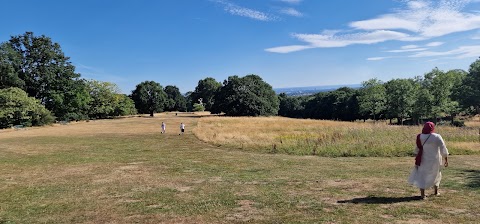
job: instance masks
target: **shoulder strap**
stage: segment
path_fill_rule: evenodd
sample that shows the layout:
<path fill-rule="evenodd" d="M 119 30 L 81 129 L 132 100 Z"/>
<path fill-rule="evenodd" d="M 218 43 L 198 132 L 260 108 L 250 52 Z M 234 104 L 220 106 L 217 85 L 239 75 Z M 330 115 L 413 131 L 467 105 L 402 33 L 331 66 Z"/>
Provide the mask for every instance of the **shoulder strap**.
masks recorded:
<path fill-rule="evenodd" d="M 423 146 L 430 137 L 432 135 L 430 134 L 427 138 L 422 145 Z"/>

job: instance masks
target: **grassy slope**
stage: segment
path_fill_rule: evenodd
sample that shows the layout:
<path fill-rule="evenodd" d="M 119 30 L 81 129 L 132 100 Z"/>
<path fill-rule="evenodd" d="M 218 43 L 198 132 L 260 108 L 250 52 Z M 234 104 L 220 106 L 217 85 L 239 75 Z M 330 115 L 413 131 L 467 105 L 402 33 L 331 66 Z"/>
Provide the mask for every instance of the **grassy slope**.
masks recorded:
<path fill-rule="evenodd" d="M 230 223 L 234 222 L 279 223 L 301 223 L 324 222 L 330 223 L 437 222 L 473 223 L 480 218 L 480 156 L 451 156 L 449 168 L 445 168 L 440 197 L 431 197 L 426 201 L 416 200 L 417 190 L 405 182 L 414 159 L 407 157 L 379 158 L 331 158 L 264 154 L 213 146 L 200 141 L 190 132 L 197 122 L 198 118 L 162 114 L 155 118 L 134 118 L 91 122 L 18 131 L 0 131 L 0 223 L 157 223 Z M 180 121 L 186 123 L 187 133 L 183 136 L 178 135 Z M 167 125 L 167 134 L 160 134 L 160 121 L 165 121 Z"/>
<path fill-rule="evenodd" d="M 215 145 L 221 145 L 253 151 L 271 152 L 298 155 L 317 155 L 330 157 L 347 156 L 408 156 L 413 154 L 414 140 L 421 127 L 387 125 L 383 123 L 343 122 L 319 120 L 293 119 L 278 117 L 253 117 L 249 118 L 233 117 L 210 117 L 201 119 L 195 133 L 198 138 Z M 479 127 L 470 127 L 460 128 L 445 126 L 437 126 L 436 131 L 444 137 L 451 154 L 457 155 L 480 154 Z"/>

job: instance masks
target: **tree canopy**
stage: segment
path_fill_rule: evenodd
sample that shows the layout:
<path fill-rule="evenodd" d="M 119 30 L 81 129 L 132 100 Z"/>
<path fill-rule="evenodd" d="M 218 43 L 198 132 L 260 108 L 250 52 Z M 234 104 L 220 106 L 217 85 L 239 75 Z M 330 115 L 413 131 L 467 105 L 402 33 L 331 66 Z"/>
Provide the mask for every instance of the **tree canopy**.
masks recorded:
<path fill-rule="evenodd" d="M 217 93 L 222 86 L 221 82 L 217 82 L 214 78 L 208 77 L 207 78 L 200 80 L 199 80 L 198 84 L 195 89 L 191 94 L 191 99 L 194 104 L 197 103 L 202 103 L 206 110 L 211 110 L 215 102 L 215 98 L 214 98 Z"/>
<path fill-rule="evenodd" d="M 162 87 L 159 83 L 152 81 L 144 81 L 136 86 L 136 89 L 132 93 L 131 97 L 135 103 L 135 106 L 139 113 L 148 114 L 153 117 L 156 112 L 162 112 L 167 101 L 167 96 L 164 91 Z"/>
<path fill-rule="evenodd" d="M 232 76 L 228 77 L 228 79 L 224 81 L 223 85 L 215 97 L 215 104 L 211 111 L 214 113 L 219 113 L 223 112 L 227 115 L 232 116 L 270 116 L 278 114 L 279 106 L 279 99 L 269 84 L 263 81 L 261 77 L 252 74 L 244 77 Z"/>
<path fill-rule="evenodd" d="M 80 116 L 86 116 L 84 110 L 88 102 L 85 89 L 79 74 L 75 72 L 75 68 L 63 53 L 59 44 L 53 42 L 49 37 L 43 36 L 36 36 L 31 32 L 27 32 L 22 35 L 14 36 L 7 42 L 1 44 L 0 49 L 0 84 L 2 88 L 13 87 L 17 87 L 23 89 L 29 96 L 37 99 L 60 120 L 67 119 L 74 114 L 80 113 Z"/>
<path fill-rule="evenodd" d="M 54 119 L 50 112 L 36 99 L 28 96 L 26 92 L 16 87 L 6 88 L 0 89 L 0 128 L 4 128 L 11 127 L 15 125 L 22 125 L 26 126 L 39 125 L 43 125 L 52 123 Z"/>

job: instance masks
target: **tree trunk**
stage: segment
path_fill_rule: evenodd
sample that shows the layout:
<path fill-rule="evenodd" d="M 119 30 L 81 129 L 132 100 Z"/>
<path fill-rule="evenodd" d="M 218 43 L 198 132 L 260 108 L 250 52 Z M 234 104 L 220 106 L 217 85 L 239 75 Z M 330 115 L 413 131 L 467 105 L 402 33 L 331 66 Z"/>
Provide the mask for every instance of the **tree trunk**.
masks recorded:
<path fill-rule="evenodd" d="M 150 111 L 150 117 L 154 117 L 154 111 Z"/>

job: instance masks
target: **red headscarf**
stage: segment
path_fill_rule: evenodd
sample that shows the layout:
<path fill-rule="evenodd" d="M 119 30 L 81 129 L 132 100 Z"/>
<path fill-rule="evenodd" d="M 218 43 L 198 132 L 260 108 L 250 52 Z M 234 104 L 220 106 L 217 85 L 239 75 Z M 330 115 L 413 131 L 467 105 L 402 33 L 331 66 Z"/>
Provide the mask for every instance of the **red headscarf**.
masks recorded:
<path fill-rule="evenodd" d="M 422 143 L 420 139 L 421 134 L 419 134 L 417 135 L 416 144 L 419 149 L 419 151 L 415 159 L 415 165 L 420 166 L 422 154 L 423 154 L 423 147 Z M 435 124 L 432 122 L 426 122 L 422 130 L 422 134 L 429 134 L 434 133 Z"/>

